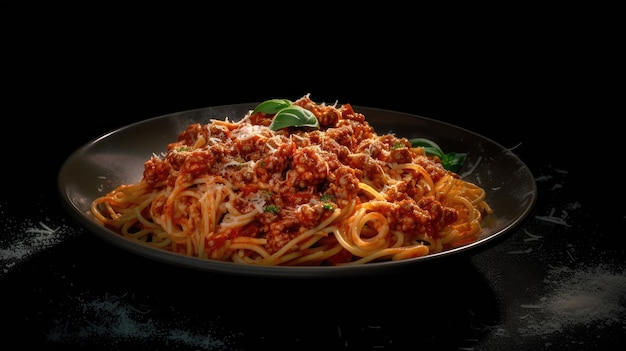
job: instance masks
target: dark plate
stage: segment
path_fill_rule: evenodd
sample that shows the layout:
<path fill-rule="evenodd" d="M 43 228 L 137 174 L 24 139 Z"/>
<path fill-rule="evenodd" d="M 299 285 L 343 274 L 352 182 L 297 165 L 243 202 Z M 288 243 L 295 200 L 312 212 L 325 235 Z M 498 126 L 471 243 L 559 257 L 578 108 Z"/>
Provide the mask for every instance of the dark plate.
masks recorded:
<path fill-rule="evenodd" d="M 257 102 L 204 108 L 169 114 L 139 122 L 117 129 L 86 144 L 71 154 L 62 166 L 58 176 L 58 184 L 62 199 L 71 215 L 91 232 L 107 242 L 136 254 L 159 261 L 188 268 L 236 275 L 298 278 L 359 276 L 385 273 L 470 252 L 510 231 L 528 215 L 537 198 L 537 187 L 533 176 L 529 169 L 514 153 L 491 140 L 468 130 L 450 124 L 419 116 L 393 111 L 366 107 L 354 106 L 355 111 L 362 113 L 379 134 L 392 133 L 410 138 L 421 137 L 433 140 L 446 152 L 467 152 L 468 158 L 459 173 L 463 178 L 484 188 L 488 194 L 486 200 L 495 213 L 487 219 L 491 222 L 476 242 L 459 248 L 422 257 L 391 262 L 372 263 L 356 266 L 293 267 L 245 265 L 190 257 L 150 247 L 131 239 L 126 238 L 102 226 L 90 213 L 90 204 L 92 200 L 108 192 L 123 183 L 133 183 L 141 180 L 144 162 L 154 153 L 159 154 L 191 123 L 209 123 L 211 119 L 225 119 L 236 120 L 255 107 Z"/>

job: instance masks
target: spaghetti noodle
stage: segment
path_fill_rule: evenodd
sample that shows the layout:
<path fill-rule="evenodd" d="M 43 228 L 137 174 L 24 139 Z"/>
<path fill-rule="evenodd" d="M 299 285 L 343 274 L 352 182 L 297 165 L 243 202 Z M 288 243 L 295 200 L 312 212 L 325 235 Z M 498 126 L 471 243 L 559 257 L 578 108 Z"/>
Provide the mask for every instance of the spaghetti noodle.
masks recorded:
<path fill-rule="evenodd" d="M 292 126 L 274 130 L 269 127 L 276 114 L 250 111 L 237 122 L 213 119 L 209 124 L 190 124 L 161 156 L 155 155 L 145 162 L 142 180 L 132 184 L 124 184 L 91 202 L 91 210 L 96 219 L 121 235 L 141 241 L 148 245 L 188 256 L 247 264 L 268 265 L 354 265 L 424 256 L 475 242 L 482 230 L 481 220 L 492 211 L 486 202 L 484 189 L 460 178 L 457 174 L 444 168 L 437 157 L 426 155 L 423 147 L 412 147 L 409 140 L 391 134 L 379 135 L 350 104 L 330 105 L 314 102 L 306 95 L 292 103 L 311 112 L 320 124 L 316 128 Z"/>

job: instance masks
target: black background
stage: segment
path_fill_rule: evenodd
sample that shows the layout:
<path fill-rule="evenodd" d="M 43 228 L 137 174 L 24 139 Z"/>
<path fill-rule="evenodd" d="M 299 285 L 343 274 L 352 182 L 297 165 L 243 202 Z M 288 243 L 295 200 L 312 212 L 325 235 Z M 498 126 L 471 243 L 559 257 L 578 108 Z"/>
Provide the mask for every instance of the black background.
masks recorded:
<path fill-rule="evenodd" d="M 487 326 L 500 324 L 510 332 L 518 326 L 502 316 L 525 302 L 542 279 L 542 271 L 568 259 L 560 242 L 579 244 L 574 270 L 599 261 L 618 265 L 617 277 L 623 276 L 622 206 L 609 202 L 625 192 L 616 185 L 615 150 L 620 132 L 606 106 L 619 95 L 604 88 L 616 79 L 609 67 L 615 49 L 589 31 L 587 22 L 571 18 L 556 25 L 553 20 L 560 12 L 514 16 L 506 11 L 495 17 L 470 17 L 461 8 L 454 14 L 445 11 L 436 22 L 428 14 L 400 8 L 372 9 L 366 14 L 334 7 L 321 13 L 306 8 L 282 12 L 243 14 L 237 11 L 210 9 L 155 14 L 145 11 L 82 9 L 77 12 L 41 9 L 5 11 L 3 38 L 3 174 L 5 186 L 1 213 L 7 218 L 34 221 L 67 217 L 59 206 L 56 174 L 71 152 L 95 138 L 127 124 L 170 113 L 204 107 L 281 98 L 296 99 L 309 92 L 314 101 L 349 103 L 410 113 L 459 125 L 514 150 L 537 177 L 567 169 L 564 191 L 556 192 L 541 183 L 538 203 L 523 228 L 542 227 L 532 219 L 566 203 L 580 202 L 583 209 L 570 213 L 573 229 L 548 228 L 543 255 L 515 261 L 500 259 L 504 252 L 513 250 L 524 234 L 520 228 L 503 242 L 474 257 L 388 277 L 350 281 L 265 280 L 205 274 L 149 262 L 108 246 L 76 226 L 77 236 L 7 270 L 2 278 L 2 339 L 45 348 L 115 349 L 129 341 L 101 335 L 95 339 L 72 338 L 55 342 L 48 336 L 64 318 L 87 318 L 85 314 L 68 305 L 67 295 L 99 299 L 110 292 L 130 291 L 131 303 L 150 306 L 150 318 L 175 321 L 183 314 L 202 329 L 209 320 L 222 325 L 225 335 L 236 334 L 231 344 L 244 349 L 272 347 L 371 349 L 385 344 L 386 349 L 410 349 L 422 346 L 445 349 L 547 349 L 607 347 L 624 342 L 623 324 L 602 330 L 577 324 L 554 336 L 529 338 L 503 337 Z M 146 339 L 130 339 L 131 346 L 149 349 L 185 349 L 190 345 L 174 343 L 159 330 Z M 7 223 L 3 239 L 15 234 Z M 337 325 L 345 334 L 337 336 Z M 25 332 L 26 339 L 14 337 Z"/>
<path fill-rule="evenodd" d="M 505 41 L 468 38 L 460 43 L 445 41 L 434 43 L 434 48 L 421 48 L 418 38 L 390 41 L 381 36 L 315 38 L 302 33 L 301 37 L 275 42 L 273 38 L 219 41 L 215 43 L 212 35 L 193 41 L 157 34 L 135 37 L 128 33 L 114 35 L 103 33 L 87 40 L 72 32 L 53 35 L 42 31 L 25 49 L 5 53 L 16 65 L 8 64 L 5 98 L 12 108 L 9 120 L 15 131 L 30 127 L 21 140 L 27 147 L 53 140 L 56 152 L 67 153 L 107 131 L 144 119 L 172 112 L 217 105 L 261 101 L 271 98 L 297 98 L 309 92 L 315 101 L 338 102 L 402 111 L 453 123 L 486 136 L 499 143 L 512 142 L 535 148 L 537 152 L 528 162 L 543 157 L 559 164 L 559 159 L 573 160 L 579 152 L 590 156 L 599 141 L 594 134 L 604 127 L 607 116 L 598 114 L 588 93 L 594 93 L 596 82 L 570 60 L 577 52 L 566 43 L 535 43 L 523 37 L 508 37 Z"/>

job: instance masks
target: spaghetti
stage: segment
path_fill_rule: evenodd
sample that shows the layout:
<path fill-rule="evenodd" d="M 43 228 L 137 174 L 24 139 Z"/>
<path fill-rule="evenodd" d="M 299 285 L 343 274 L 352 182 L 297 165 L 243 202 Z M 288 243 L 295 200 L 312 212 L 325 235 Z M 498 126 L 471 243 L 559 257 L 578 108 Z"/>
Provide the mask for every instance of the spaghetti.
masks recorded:
<path fill-rule="evenodd" d="M 148 245 L 188 256 L 247 264 L 266 265 L 354 265 L 424 256 L 475 242 L 482 230 L 481 220 L 492 211 L 485 201 L 485 191 L 480 187 L 462 179 L 455 173 L 444 168 L 437 157 L 426 155 L 423 147 L 413 147 L 407 139 L 390 134 L 378 135 L 361 114 L 354 111 L 350 104 L 330 105 L 314 102 L 306 95 L 292 103 L 311 112 L 320 124 L 316 127 L 285 127 L 275 130 L 269 128 L 276 114 L 250 111 L 237 122 L 213 119 L 209 124 L 190 124 L 161 156 L 155 155 L 145 162 L 142 180 L 132 184 L 124 184 L 91 202 L 91 210 L 96 219 L 121 235 L 141 241 Z"/>

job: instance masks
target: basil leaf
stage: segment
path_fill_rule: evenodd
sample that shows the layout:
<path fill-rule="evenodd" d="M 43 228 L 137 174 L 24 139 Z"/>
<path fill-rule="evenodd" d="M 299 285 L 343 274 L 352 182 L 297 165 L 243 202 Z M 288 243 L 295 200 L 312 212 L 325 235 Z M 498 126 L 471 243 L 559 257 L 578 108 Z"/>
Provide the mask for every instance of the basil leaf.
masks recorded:
<path fill-rule="evenodd" d="M 253 113 L 261 112 L 267 114 L 274 114 L 284 108 L 292 105 L 292 101 L 285 99 L 271 99 L 263 102 L 257 105 L 253 111 Z"/>
<path fill-rule="evenodd" d="M 442 160 L 442 164 L 446 169 L 451 171 L 457 173 L 465 161 L 467 156 L 467 153 L 456 153 L 452 152 L 444 155 L 444 157 Z"/>
<path fill-rule="evenodd" d="M 442 150 L 434 141 L 424 138 L 416 138 L 408 140 L 413 147 L 423 147 L 425 151 L 426 155 L 435 156 L 439 157 L 441 161 L 444 168 L 450 171 L 457 173 L 462 165 L 463 165 L 467 157 L 467 153 L 454 153 L 456 152 L 444 153 Z"/>
<path fill-rule="evenodd" d="M 415 138 L 409 140 L 409 141 L 413 147 L 423 147 L 427 155 L 433 155 L 438 157 L 443 160 L 444 154 L 442 150 L 436 143 L 431 140 L 424 138 Z"/>
<path fill-rule="evenodd" d="M 289 105 L 291 106 L 285 107 L 278 111 L 269 127 L 270 129 L 275 131 L 287 127 L 306 127 L 319 128 L 319 122 L 312 112 L 297 105 Z"/>

